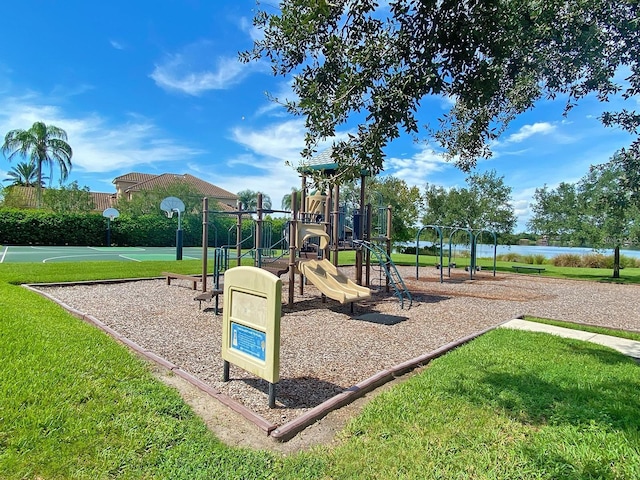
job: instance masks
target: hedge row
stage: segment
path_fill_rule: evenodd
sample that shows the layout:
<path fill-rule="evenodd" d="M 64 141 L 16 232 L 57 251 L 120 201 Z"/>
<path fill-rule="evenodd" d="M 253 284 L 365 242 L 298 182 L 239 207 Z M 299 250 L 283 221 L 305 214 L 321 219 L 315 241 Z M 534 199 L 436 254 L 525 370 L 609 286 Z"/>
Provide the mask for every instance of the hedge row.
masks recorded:
<path fill-rule="evenodd" d="M 60 214 L 36 210 L 0 209 L 0 244 L 19 245 L 36 245 L 105 246 L 107 241 L 107 230 L 108 220 L 99 214 L 82 214 L 78 213 Z M 175 246 L 178 216 L 169 219 L 160 215 L 148 215 L 133 217 L 123 215 L 110 221 L 110 238 L 112 246 Z M 220 216 L 209 219 L 209 247 L 236 243 L 235 218 Z M 198 215 L 184 215 L 181 219 L 184 246 L 202 246 L 202 218 Z M 253 238 L 254 222 L 248 219 L 243 222 L 242 238 L 247 240 L 242 244 L 248 248 L 253 246 Z M 272 236 L 277 242 L 285 220 L 275 219 L 270 229 L 274 232 Z"/>

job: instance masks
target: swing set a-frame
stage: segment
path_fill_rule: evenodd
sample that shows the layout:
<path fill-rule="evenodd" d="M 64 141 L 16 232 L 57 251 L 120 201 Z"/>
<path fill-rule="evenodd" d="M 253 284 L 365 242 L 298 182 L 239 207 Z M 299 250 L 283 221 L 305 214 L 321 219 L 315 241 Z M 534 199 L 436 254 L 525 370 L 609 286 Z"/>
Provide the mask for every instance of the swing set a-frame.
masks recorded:
<path fill-rule="evenodd" d="M 474 279 L 474 273 L 480 269 L 477 263 L 477 249 L 478 241 L 484 233 L 490 234 L 493 239 L 493 275 L 495 278 L 496 272 L 497 246 L 497 237 L 495 232 L 484 228 L 474 230 L 469 228 L 461 227 L 430 225 L 426 225 L 419 228 L 416 238 L 416 279 L 419 279 L 420 253 L 420 242 L 421 234 L 426 230 L 434 230 L 437 236 L 437 242 L 433 242 L 439 256 L 439 261 L 436 265 L 440 272 L 440 283 L 444 283 L 444 272 L 445 268 L 444 259 L 444 241 L 445 235 L 448 235 L 448 252 L 446 265 L 447 271 L 447 276 L 451 278 L 451 269 L 456 267 L 455 261 L 455 257 L 452 259 L 452 254 L 455 256 L 455 251 L 456 245 L 454 242 L 454 235 L 459 232 L 466 232 L 471 253 L 469 265 L 467 269 L 469 273 L 469 279 Z"/>

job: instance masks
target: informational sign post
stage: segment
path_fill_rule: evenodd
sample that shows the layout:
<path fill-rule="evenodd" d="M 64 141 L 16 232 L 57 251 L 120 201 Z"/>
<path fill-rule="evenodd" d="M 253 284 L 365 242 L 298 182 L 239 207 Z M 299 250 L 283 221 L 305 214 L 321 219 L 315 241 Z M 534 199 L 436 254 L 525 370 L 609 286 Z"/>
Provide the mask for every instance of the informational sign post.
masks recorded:
<path fill-rule="evenodd" d="M 224 361 L 224 381 L 229 381 L 229 364 L 232 363 L 264 379 L 269 382 L 269 408 L 275 408 L 275 385 L 279 380 L 279 363 L 281 300 L 282 282 L 278 277 L 260 268 L 240 266 L 227 270 L 224 276 L 224 291 L 222 341 L 222 357 Z"/>

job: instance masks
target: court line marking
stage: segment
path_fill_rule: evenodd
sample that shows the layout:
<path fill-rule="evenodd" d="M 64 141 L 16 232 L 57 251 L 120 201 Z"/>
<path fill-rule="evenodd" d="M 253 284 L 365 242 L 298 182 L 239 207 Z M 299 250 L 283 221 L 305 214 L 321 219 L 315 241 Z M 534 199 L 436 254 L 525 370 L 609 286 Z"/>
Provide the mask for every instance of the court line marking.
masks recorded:
<path fill-rule="evenodd" d="M 3 263 L 7 252 L 8 250 L 8 246 L 5 246 L 0 259 L 0 263 Z"/>
<path fill-rule="evenodd" d="M 141 247 L 102 247 L 88 246 L 88 249 L 97 251 L 107 253 L 111 250 L 115 253 L 118 251 L 122 251 L 123 248 L 127 248 L 127 251 L 132 251 L 136 252 L 141 251 L 146 251 L 146 249 Z"/>
<path fill-rule="evenodd" d="M 127 260 L 133 261 L 141 263 L 142 261 L 143 260 L 139 260 L 132 258 L 131 258 L 125 255 L 118 255 L 118 256 Z"/>
<path fill-rule="evenodd" d="M 47 261 L 67 258 L 86 257 L 94 258 L 97 255 L 93 254 L 78 255 L 80 254 L 76 255 L 67 255 L 63 256 L 49 257 L 42 260 L 42 263 L 47 263 Z"/>

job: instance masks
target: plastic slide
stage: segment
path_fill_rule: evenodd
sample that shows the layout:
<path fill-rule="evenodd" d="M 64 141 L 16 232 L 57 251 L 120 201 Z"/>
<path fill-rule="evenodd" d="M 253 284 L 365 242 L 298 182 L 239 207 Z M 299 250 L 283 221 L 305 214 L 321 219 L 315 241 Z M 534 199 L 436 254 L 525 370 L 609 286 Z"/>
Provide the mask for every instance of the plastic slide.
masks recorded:
<path fill-rule="evenodd" d="M 326 296 L 343 304 L 356 301 L 370 297 L 371 293 L 369 288 L 360 286 L 353 282 L 343 274 L 338 271 L 332 263 L 325 259 L 323 260 L 311 260 L 300 262 L 298 266 L 300 272 Z"/>
<path fill-rule="evenodd" d="M 326 233 L 324 225 L 315 223 L 308 223 L 306 224 L 298 222 L 298 247 L 302 246 L 304 242 L 307 238 L 314 237 L 320 237 L 320 242 L 319 249 L 325 249 L 329 242 L 329 235 Z"/>

